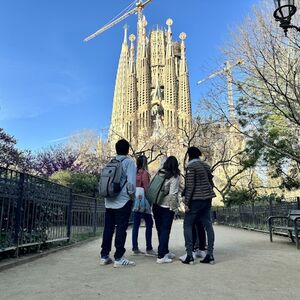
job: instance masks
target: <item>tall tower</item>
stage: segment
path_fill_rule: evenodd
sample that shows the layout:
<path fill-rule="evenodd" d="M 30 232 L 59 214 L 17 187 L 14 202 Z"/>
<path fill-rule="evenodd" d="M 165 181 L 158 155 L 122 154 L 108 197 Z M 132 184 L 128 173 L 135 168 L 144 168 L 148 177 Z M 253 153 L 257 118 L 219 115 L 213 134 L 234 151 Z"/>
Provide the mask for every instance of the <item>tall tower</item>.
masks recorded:
<path fill-rule="evenodd" d="M 129 39 L 131 43 L 129 48 L 127 42 L 127 28 L 125 28 L 124 35 L 116 79 L 113 108 L 112 114 L 109 140 L 113 144 L 118 138 L 122 137 L 130 141 L 133 146 L 138 149 L 147 142 L 150 142 L 158 137 L 163 138 L 165 134 L 172 132 L 177 134 L 178 141 L 182 132 L 179 128 L 189 128 L 192 118 L 190 92 L 186 52 L 184 41 L 186 37 L 184 33 L 180 34 L 181 43 L 172 40 L 172 27 L 173 22 L 170 18 L 166 21 L 167 29 L 156 28 L 147 35 L 146 27 L 147 23 L 145 16 L 139 13 L 138 20 L 137 31 L 136 60 L 134 54 L 135 50 L 134 43 L 135 39 L 134 35 L 130 35 Z"/>
<path fill-rule="evenodd" d="M 115 84 L 113 104 L 112 114 L 111 118 L 110 135 L 109 137 L 110 143 L 114 143 L 120 136 L 124 136 L 124 125 L 125 127 L 124 118 L 126 118 L 124 107 L 125 108 L 127 104 L 126 102 L 127 96 L 127 79 L 129 60 L 129 51 L 127 41 L 127 34 L 128 28 L 126 24 L 124 27 L 124 37 L 122 45 L 121 50 L 116 78 Z"/>
<path fill-rule="evenodd" d="M 183 31 L 180 35 L 181 43 L 181 60 L 179 66 L 179 77 L 178 81 L 179 85 L 178 94 L 178 126 L 183 129 L 188 129 L 191 125 L 191 111 L 190 90 L 189 83 L 188 68 L 186 60 L 186 52 L 184 40 L 186 39 L 186 35 Z"/>
<path fill-rule="evenodd" d="M 135 41 L 135 37 L 132 33 L 129 37 L 131 43 L 130 50 L 129 66 L 128 70 L 127 93 L 127 97 L 125 109 L 126 112 L 124 120 L 125 122 L 125 138 L 127 138 L 130 143 L 133 143 L 134 138 L 137 134 L 137 106 L 138 108 L 137 101 L 137 85 L 136 68 L 134 58 L 134 47 L 133 42 Z"/>
<path fill-rule="evenodd" d="M 175 64 L 175 57 L 173 52 L 172 35 L 171 26 L 173 23 L 172 19 L 168 19 L 166 23 L 168 25 L 167 38 L 166 60 L 165 69 L 165 85 L 164 92 L 165 98 L 164 111 L 164 117 L 165 121 L 164 124 L 166 128 L 176 128 L 177 124 L 177 115 L 178 97 L 177 99 L 178 93 L 177 82 Z"/>
<path fill-rule="evenodd" d="M 138 63 L 139 69 L 137 81 L 138 81 L 137 85 L 138 95 L 138 112 L 137 110 L 138 118 L 137 116 L 138 122 L 138 130 L 140 135 L 146 138 L 151 130 L 150 110 L 151 98 L 150 100 L 151 86 L 151 80 L 148 53 L 146 30 L 147 21 L 146 21 L 145 16 L 141 24 L 142 28 L 141 33 L 142 35 L 138 41 L 139 45 L 138 46 L 141 50 L 140 56 L 138 58 Z"/>

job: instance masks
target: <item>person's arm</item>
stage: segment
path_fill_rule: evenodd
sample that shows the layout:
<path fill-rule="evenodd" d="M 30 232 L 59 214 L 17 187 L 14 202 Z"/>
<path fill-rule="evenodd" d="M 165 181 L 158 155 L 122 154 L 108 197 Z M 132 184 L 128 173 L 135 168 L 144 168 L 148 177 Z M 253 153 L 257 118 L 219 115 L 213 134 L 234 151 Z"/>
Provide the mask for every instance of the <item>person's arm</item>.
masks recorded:
<path fill-rule="evenodd" d="M 214 176 L 212 174 L 211 168 L 207 165 L 205 165 L 206 173 L 207 171 L 208 180 L 211 185 L 212 189 L 214 186 L 213 178 Z"/>
<path fill-rule="evenodd" d="M 136 167 L 134 161 L 130 159 L 128 162 L 126 173 L 127 179 L 127 183 L 126 188 L 127 186 L 127 192 L 131 200 L 134 200 L 135 191 L 136 187 Z"/>
<path fill-rule="evenodd" d="M 178 201 L 179 185 L 180 179 L 179 181 L 179 176 L 177 177 L 172 177 L 170 181 L 170 186 L 168 195 L 166 197 L 168 198 L 167 202 L 169 203 L 169 206 L 171 210 L 176 211 L 178 208 Z"/>
<path fill-rule="evenodd" d="M 185 198 L 184 203 L 185 201 L 185 205 L 188 209 L 191 200 L 192 198 L 193 193 L 195 186 L 195 169 L 193 168 L 187 168 L 186 176 L 185 181 Z"/>
<path fill-rule="evenodd" d="M 177 194 L 175 195 L 177 195 L 179 191 L 179 176 L 175 178 L 172 178 L 171 183 L 170 181 L 170 186 L 169 195 Z"/>

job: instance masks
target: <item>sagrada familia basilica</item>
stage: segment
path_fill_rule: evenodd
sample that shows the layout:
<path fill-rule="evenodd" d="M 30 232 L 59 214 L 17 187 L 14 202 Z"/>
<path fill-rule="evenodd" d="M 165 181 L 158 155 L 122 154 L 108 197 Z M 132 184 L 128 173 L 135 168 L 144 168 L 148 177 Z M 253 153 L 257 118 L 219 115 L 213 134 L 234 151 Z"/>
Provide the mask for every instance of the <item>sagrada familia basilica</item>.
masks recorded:
<path fill-rule="evenodd" d="M 173 22 L 170 18 L 166 22 L 167 28 L 156 28 L 147 33 L 147 22 L 145 16 L 138 17 L 137 32 L 137 37 L 132 34 L 128 36 L 128 27 L 124 26 L 124 38 L 122 43 L 116 78 L 111 119 L 108 142 L 111 156 L 115 151 L 114 146 L 117 140 L 124 138 L 128 140 L 134 149 L 141 153 L 145 144 L 154 144 L 159 140 L 165 142 L 164 146 L 167 151 L 167 155 L 175 155 L 179 160 L 183 169 L 186 146 L 184 142 L 184 134 L 193 131 L 191 102 L 188 67 L 186 57 L 186 50 L 185 43 L 186 35 L 183 31 L 179 36 L 180 41 L 174 40 L 172 34 L 172 26 Z M 208 129 L 208 136 L 202 137 L 201 142 L 205 144 L 205 141 L 213 144 L 214 150 L 208 161 L 212 164 L 218 161 L 227 161 L 245 149 L 245 138 L 225 122 L 221 121 L 216 123 L 212 123 Z M 228 178 L 236 178 L 231 180 L 235 186 L 244 186 L 248 185 L 252 177 L 259 181 L 256 172 L 248 171 L 242 177 L 233 175 L 239 173 L 238 164 L 223 164 L 221 168 L 217 168 L 214 172 L 216 186 L 227 188 Z M 229 118 L 234 125 L 239 126 L 235 115 L 231 92 L 228 96 L 228 104 Z M 157 171 L 157 161 L 151 165 Z M 220 204 L 221 198 L 217 197 L 216 203 Z M 215 140 L 212 135 L 216 135 Z M 226 145 L 227 152 L 224 151 Z M 220 159 L 220 153 L 223 155 Z"/>
<path fill-rule="evenodd" d="M 179 128 L 184 129 L 190 128 L 192 119 L 191 104 L 188 69 L 186 58 L 186 49 L 185 44 L 186 34 L 182 32 L 179 37 L 181 42 L 173 41 L 172 32 L 172 19 L 167 19 L 167 29 L 162 29 L 158 28 L 153 30 L 148 34 L 146 29 L 147 23 L 145 16 L 138 20 L 137 33 L 137 39 L 132 33 L 129 37 L 130 44 L 129 45 L 127 34 L 127 27 L 124 28 L 124 39 L 122 44 L 116 79 L 111 120 L 109 140 L 112 146 L 121 137 L 125 138 L 133 145 L 138 148 L 142 142 L 160 137 L 170 130 L 179 134 Z"/>

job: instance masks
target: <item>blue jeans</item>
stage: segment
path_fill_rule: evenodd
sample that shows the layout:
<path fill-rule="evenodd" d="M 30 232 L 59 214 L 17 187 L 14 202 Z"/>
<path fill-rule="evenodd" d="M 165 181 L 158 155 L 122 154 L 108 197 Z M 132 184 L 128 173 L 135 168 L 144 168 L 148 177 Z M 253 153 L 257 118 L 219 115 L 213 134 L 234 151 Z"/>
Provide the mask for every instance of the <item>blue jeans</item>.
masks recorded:
<path fill-rule="evenodd" d="M 172 211 L 168 208 L 161 207 L 155 204 L 153 206 L 153 212 L 159 240 L 158 253 L 158 258 L 163 258 L 168 252 L 169 254 L 169 249 L 168 247 L 170 234 L 173 221 L 174 217 L 174 212 Z"/>
<path fill-rule="evenodd" d="M 138 250 L 138 236 L 141 219 L 142 217 L 145 221 L 146 225 L 146 230 L 145 234 L 146 240 L 146 250 L 149 251 L 153 249 L 152 244 L 152 233 L 153 221 L 152 216 L 153 215 L 144 213 L 138 212 L 133 212 L 133 220 L 132 239 L 132 250 Z"/>

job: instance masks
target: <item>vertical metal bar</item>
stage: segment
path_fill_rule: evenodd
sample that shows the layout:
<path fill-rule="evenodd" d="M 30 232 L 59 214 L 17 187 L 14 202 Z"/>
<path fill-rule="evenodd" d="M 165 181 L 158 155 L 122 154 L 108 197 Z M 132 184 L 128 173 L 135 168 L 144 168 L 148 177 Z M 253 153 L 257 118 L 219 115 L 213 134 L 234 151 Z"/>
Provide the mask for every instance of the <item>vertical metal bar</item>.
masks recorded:
<path fill-rule="evenodd" d="M 300 210 L 300 197 L 297 197 L 297 209 Z"/>
<path fill-rule="evenodd" d="M 93 221 L 93 233 L 94 237 L 96 235 L 97 223 L 97 199 L 95 196 L 94 201 L 94 206 Z"/>
<path fill-rule="evenodd" d="M 252 227 L 255 228 L 256 227 L 255 224 L 256 224 L 255 219 L 255 208 L 253 200 L 251 204 L 251 208 L 252 222 Z"/>
<path fill-rule="evenodd" d="M 21 213 L 23 203 L 24 191 L 24 185 L 25 175 L 24 173 L 20 173 L 19 190 L 19 194 L 17 200 L 17 204 L 15 212 L 15 219 L 14 238 L 14 243 L 16 246 L 16 251 L 15 255 L 18 256 L 19 248 L 19 240 L 21 225 L 22 211 Z"/>
<path fill-rule="evenodd" d="M 239 217 L 240 225 L 242 225 L 243 224 L 242 219 L 241 205 L 239 205 L 238 208 L 239 213 Z"/>
<path fill-rule="evenodd" d="M 272 216 L 273 214 L 273 201 L 271 197 L 270 196 L 269 203 L 269 215 Z"/>
<path fill-rule="evenodd" d="M 295 238 L 296 246 L 299 251 L 300 246 L 299 239 L 299 234 L 298 229 L 297 218 L 294 222 L 294 226 Z"/>
<path fill-rule="evenodd" d="M 68 210 L 68 218 L 67 229 L 67 233 L 68 241 L 72 240 L 71 239 L 71 234 L 72 218 L 72 212 L 73 200 L 73 196 L 72 189 L 70 189 L 69 203 Z"/>
<path fill-rule="evenodd" d="M 270 242 L 273 242 L 272 225 L 272 220 L 270 217 L 268 220 L 269 234 L 270 238 Z"/>

